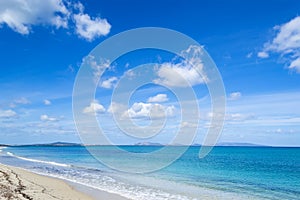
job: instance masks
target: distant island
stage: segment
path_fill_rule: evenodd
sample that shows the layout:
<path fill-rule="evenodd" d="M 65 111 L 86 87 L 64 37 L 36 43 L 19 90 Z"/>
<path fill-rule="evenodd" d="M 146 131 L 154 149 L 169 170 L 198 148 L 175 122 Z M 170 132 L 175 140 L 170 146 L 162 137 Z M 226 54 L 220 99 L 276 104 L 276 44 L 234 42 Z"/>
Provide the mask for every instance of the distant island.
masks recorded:
<path fill-rule="evenodd" d="M 5 146 L 19 147 L 30 146 L 84 146 L 84 145 L 77 143 L 61 142 L 54 142 L 52 143 L 48 143 L 36 144 L 32 144 L 16 145 L 2 145 Z"/>
<path fill-rule="evenodd" d="M 134 146 L 166 146 L 160 143 L 145 142 L 140 142 L 133 145 Z"/>
<path fill-rule="evenodd" d="M 60 142 L 55 142 L 51 143 L 33 144 L 15 145 L 0 144 L 0 147 L 19 146 L 57 146 L 55 147 L 64 146 L 98 146 L 96 145 L 86 145 L 78 143 Z M 266 145 L 257 144 L 249 143 L 238 143 L 224 142 L 222 143 L 218 143 L 214 146 L 219 147 L 269 147 Z M 124 145 L 116 145 L 119 146 L 185 146 L 187 145 L 177 144 L 171 145 L 167 145 L 159 143 L 147 142 L 137 142 L 139 143 Z M 195 143 L 195 144 L 190 145 L 196 147 L 200 147 L 203 145 L 199 144 Z"/>
<path fill-rule="evenodd" d="M 219 147 L 224 146 L 230 147 L 231 146 L 246 147 L 267 147 L 267 145 L 256 144 L 250 143 L 237 143 L 226 142 L 222 143 L 217 143 L 216 147 L 217 146 L 221 146 Z"/>
<path fill-rule="evenodd" d="M 233 147 L 235 146 L 240 147 L 265 147 L 266 145 L 255 144 L 251 143 L 237 143 L 226 142 L 222 143 L 218 143 L 214 146 L 221 147 L 226 147 L 224 146 Z M 171 145 L 167 145 L 159 143 L 145 142 L 138 142 L 140 143 L 136 143 L 132 146 L 185 146 L 187 145 L 177 144 Z M 200 147 L 204 145 L 200 144 L 199 144 L 196 143 L 189 146 L 195 146 Z"/>

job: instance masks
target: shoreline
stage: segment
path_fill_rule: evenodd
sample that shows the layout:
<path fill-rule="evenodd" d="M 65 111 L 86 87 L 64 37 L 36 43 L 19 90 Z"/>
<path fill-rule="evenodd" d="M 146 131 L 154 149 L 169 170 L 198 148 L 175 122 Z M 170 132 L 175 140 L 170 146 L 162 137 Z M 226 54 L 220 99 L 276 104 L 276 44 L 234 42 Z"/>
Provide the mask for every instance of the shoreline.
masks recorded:
<path fill-rule="evenodd" d="M 43 175 L 37 174 L 21 168 L 5 165 L 0 163 L 0 199 L 4 199 L 33 200 L 37 199 L 42 200 L 52 200 L 56 199 L 65 200 L 95 200 L 99 199 L 126 200 L 126 198 L 119 195 L 96 189 L 77 183 L 61 179 Z"/>

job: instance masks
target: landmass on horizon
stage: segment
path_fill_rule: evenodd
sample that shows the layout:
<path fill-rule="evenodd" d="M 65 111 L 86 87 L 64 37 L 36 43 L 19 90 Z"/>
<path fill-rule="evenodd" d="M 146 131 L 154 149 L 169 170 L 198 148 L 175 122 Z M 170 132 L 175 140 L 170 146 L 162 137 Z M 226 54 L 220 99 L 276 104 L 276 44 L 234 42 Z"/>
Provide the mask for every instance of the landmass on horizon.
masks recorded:
<path fill-rule="evenodd" d="M 86 145 L 79 143 L 60 142 L 55 142 L 51 143 L 48 143 L 32 144 L 14 145 L 0 144 L 0 147 L 7 147 L 12 146 L 10 147 L 25 146 L 57 146 L 55 147 L 64 146 L 103 146 L 101 145 Z M 233 146 L 240 147 L 273 147 L 271 146 L 264 145 L 249 143 L 232 143 L 229 142 L 225 143 L 218 143 L 214 146 L 223 147 L 229 146 L 227 147 L 235 147 Z M 186 146 L 184 145 L 177 144 L 175 145 L 167 145 L 159 143 L 145 142 L 140 142 L 138 143 L 132 144 L 114 145 L 113 146 Z M 203 146 L 200 144 L 196 144 L 198 143 L 190 145 L 191 146 Z M 106 146 L 110 146 L 112 145 L 103 145 Z"/>

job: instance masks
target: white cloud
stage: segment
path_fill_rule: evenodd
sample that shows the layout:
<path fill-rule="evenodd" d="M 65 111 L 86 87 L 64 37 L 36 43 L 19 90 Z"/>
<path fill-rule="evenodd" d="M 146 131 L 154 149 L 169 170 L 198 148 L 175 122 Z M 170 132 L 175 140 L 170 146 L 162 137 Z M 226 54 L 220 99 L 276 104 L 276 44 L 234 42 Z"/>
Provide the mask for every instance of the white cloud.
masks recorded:
<path fill-rule="evenodd" d="M 258 52 L 257 56 L 260 58 L 268 58 L 269 56 L 270 55 L 266 52 L 261 51 L 263 52 Z"/>
<path fill-rule="evenodd" d="M 186 50 L 181 52 L 181 57 L 185 59 L 177 63 L 168 62 L 160 64 L 158 67 L 157 76 L 158 74 L 159 78 L 154 80 L 154 83 L 165 85 L 172 87 L 189 87 L 189 83 L 192 86 L 202 84 L 208 81 L 208 79 L 205 75 L 203 71 L 203 65 L 201 57 L 203 53 L 201 47 L 197 46 L 191 46 Z"/>
<path fill-rule="evenodd" d="M 21 98 L 14 100 L 11 104 L 10 102 L 10 107 L 13 108 L 14 108 L 18 105 L 24 105 L 32 103 L 27 99 L 28 98 L 22 97 Z"/>
<path fill-rule="evenodd" d="M 110 68 L 110 61 L 105 59 L 102 59 L 96 60 L 94 56 L 90 55 L 87 56 L 82 59 L 82 64 L 85 65 L 90 66 L 92 68 L 94 81 L 96 84 L 99 80 L 99 79 L 105 70 Z"/>
<path fill-rule="evenodd" d="M 264 48 L 262 52 L 259 52 L 258 56 L 264 58 L 265 56 L 266 58 L 269 53 L 278 53 L 282 56 L 286 56 L 288 58 L 289 62 L 289 69 L 294 69 L 298 72 L 300 73 L 300 16 L 296 17 L 290 21 L 284 24 L 279 26 L 275 26 L 274 29 L 277 33 L 275 37 L 271 41 L 264 44 Z"/>
<path fill-rule="evenodd" d="M 132 79 L 133 77 L 137 75 L 134 72 L 132 69 L 127 70 L 124 74 L 127 78 Z M 125 68 L 128 68 L 125 66 Z M 127 64 L 126 64 L 127 65 Z M 128 65 L 129 65 L 129 64 Z"/>
<path fill-rule="evenodd" d="M 124 114 L 124 116 L 128 116 L 132 118 L 160 118 L 168 116 L 174 116 L 175 108 L 174 106 L 167 106 L 167 107 L 160 104 L 155 104 L 147 103 L 137 102 L 133 104 L 131 108 L 127 110 Z"/>
<path fill-rule="evenodd" d="M 280 129 L 278 129 L 274 132 L 278 133 L 282 133 L 283 132 L 282 129 L 278 128 Z"/>
<path fill-rule="evenodd" d="M 218 113 L 209 112 L 207 115 L 207 116 L 206 120 L 210 120 L 214 117 L 219 118 L 225 117 L 225 121 L 237 121 L 242 122 L 248 120 L 252 120 L 256 118 L 257 117 L 253 114 L 245 113 L 227 113 L 224 117 L 222 114 Z"/>
<path fill-rule="evenodd" d="M 22 105 L 29 104 L 30 104 L 30 102 L 27 98 L 23 97 L 22 98 L 15 100 L 14 103 L 19 104 L 24 104 Z"/>
<path fill-rule="evenodd" d="M 88 106 L 83 109 L 83 113 L 88 114 L 101 113 L 105 112 L 105 110 L 104 106 L 99 103 L 99 102 L 95 100 L 96 101 L 91 102 L 89 106 Z"/>
<path fill-rule="evenodd" d="M 45 105 L 51 105 L 52 104 L 50 100 L 45 99 L 44 101 L 43 101 Z"/>
<path fill-rule="evenodd" d="M 241 98 L 242 94 L 239 92 L 232 92 L 234 93 L 230 93 L 229 98 L 229 100 L 237 100 Z"/>
<path fill-rule="evenodd" d="M 156 94 L 158 95 L 148 98 L 147 102 L 152 103 L 157 102 L 157 103 L 161 102 L 165 102 L 169 100 L 166 94 Z"/>
<path fill-rule="evenodd" d="M 18 114 L 14 111 L 10 109 L 8 110 L 0 110 L 0 118 L 10 118 L 18 116 L 16 115 Z"/>
<path fill-rule="evenodd" d="M 291 62 L 288 68 L 291 69 L 295 69 L 299 74 L 300 72 L 300 57 L 296 59 Z"/>
<path fill-rule="evenodd" d="M 2 24 L 5 24 L 13 30 L 23 35 L 26 35 L 32 32 L 33 26 L 41 25 L 50 27 L 67 29 L 75 27 L 76 34 L 81 37 L 90 41 L 100 36 L 106 35 L 109 33 L 111 25 L 107 21 L 106 19 L 102 19 L 98 17 L 92 19 L 88 14 L 84 13 L 84 6 L 80 2 L 76 3 L 72 3 L 67 0 L 41 0 L 43 1 L 35 0 L 0 0 L 0 29 Z"/>
<path fill-rule="evenodd" d="M 116 77 L 112 77 L 102 82 L 100 86 L 107 89 L 110 89 L 114 86 L 115 82 L 119 79 Z"/>
<path fill-rule="evenodd" d="M 251 52 L 247 54 L 246 57 L 247 58 L 251 58 L 253 56 L 253 52 Z"/>
<path fill-rule="evenodd" d="M 107 111 L 110 113 L 115 114 L 125 113 L 123 112 L 127 110 L 127 106 L 125 106 L 125 105 L 114 102 L 112 102 L 109 107 Z"/>
<path fill-rule="evenodd" d="M 40 118 L 41 121 L 53 121 L 51 122 L 55 121 L 58 121 L 58 119 L 53 117 L 49 117 L 48 115 L 44 114 L 45 115 L 41 115 Z"/>
<path fill-rule="evenodd" d="M 79 36 L 89 41 L 91 41 L 97 37 L 107 35 L 110 31 L 111 26 L 107 21 L 106 19 L 102 19 L 98 17 L 97 17 L 93 19 L 87 14 L 80 13 L 74 15 L 74 18 L 76 26 L 76 31 Z"/>
<path fill-rule="evenodd" d="M 237 113 L 227 113 L 225 119 L 226 117 L 226 121 L 242 121 L 251 120 L 255 119 L 255 115 L 251 114 Z"/>
<path fill-rule="evenodd" d="M 198 127 L 198 124 L 197 123 L 193 123 L 185 121 L 181 123 L 181 127 L 184 128 L 194 128 Z"/>
<path fill-rule="evenodd" d="M 275 130 L 268 130 L 265 132 L 269 133 L 284 134 L 291 134 L 295 133 L 295 130 L 293 129 L 286 129 L 278 128 Z"/>
<path fill-rule="evenodd" d="M 29 34 L 31 31 L 31 26 L 34 25 L 45 24 L 49 25 L 54 26 L 58 28 L 62 27 L 67 28 L 67 20 L 69 13 L 68 9 L 67 9 L 62 0 L 45 0 L 41 1 L 31 0 L 10 0 L 8 1 L 4 0 L 0 0 L 0 24 L 5 24 L 15 31 L 21 34 Z"/>

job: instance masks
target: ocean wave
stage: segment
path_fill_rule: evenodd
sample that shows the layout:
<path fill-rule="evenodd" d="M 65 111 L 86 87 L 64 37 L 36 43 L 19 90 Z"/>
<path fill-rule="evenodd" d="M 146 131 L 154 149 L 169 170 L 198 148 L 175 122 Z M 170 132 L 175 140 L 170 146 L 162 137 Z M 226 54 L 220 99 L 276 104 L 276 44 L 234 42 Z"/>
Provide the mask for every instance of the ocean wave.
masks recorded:
<path fill-rule="evenodd" d="M 38 160 L 36 159 L 27 158 L 19 156 L 16 155 L 10 152 L 7 152 L 7 155 L 23 160 L 33 162 L 47 164 L 58 166 L 63 167 L 72 167 L 72 165 L 64 164 L 63 163 L 59 163 L 51 161 Z"/>
<path fill-rule="evenodd" d="M 1 153 L 3 149 L 8 148 L 6 147 L 0 147 L 0 151 Z"/>
<path fill-rule="evenodd" d="M 173 194 L 160 190 L 143 186 L 133 185 L 126 183 L 108 176 L 97 176 L 97 174 L 85 174 L 81 172 L 81 176 L 74 176 L 70 174 L 60 174 L 50 173 L 38 171 L 32 171 L 35 173 L 42 175 L 51 176 L 49 177 L 57 178 L 85 186 L 97 190 L 104 191 L 109 193 L 116 194 L 129 199 L 138 200 L 162 200 L 166 199 L 175 200 L 195 200 L 195 198 L 190 198 L 186 196 L 178 194 Z"/>

